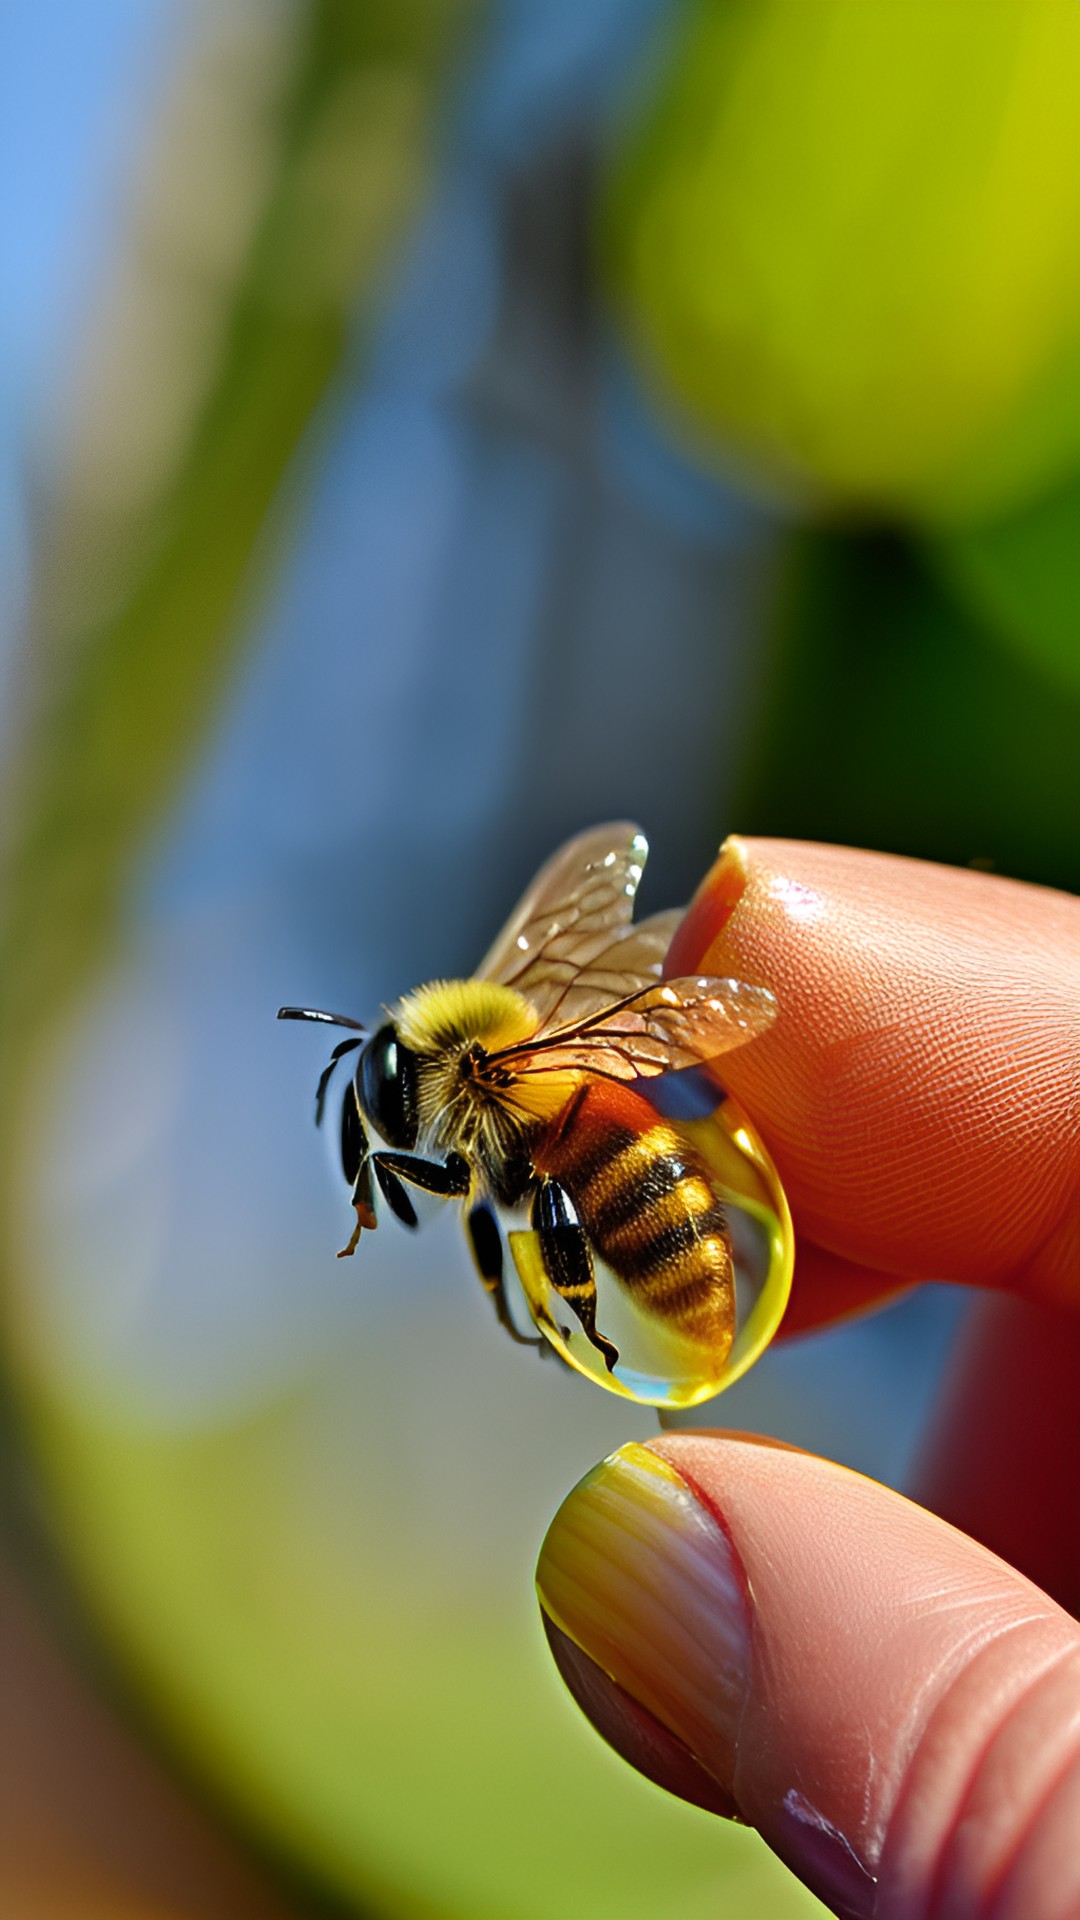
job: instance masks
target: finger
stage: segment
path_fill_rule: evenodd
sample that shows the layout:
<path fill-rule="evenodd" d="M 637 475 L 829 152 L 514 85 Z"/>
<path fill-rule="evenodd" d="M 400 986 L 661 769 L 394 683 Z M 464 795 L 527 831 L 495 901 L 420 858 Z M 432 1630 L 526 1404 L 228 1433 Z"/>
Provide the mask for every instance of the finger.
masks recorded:
<path fill-rule="evenodd" d="M 963 1330 L 959 1352 L 949 1369 L 942 1403 L 930 1425 L 912 1487 L 915 1497 L 1018 1568 L 1067 1607 L 1080 1613 L 1080 1318 L 998 1295 L 977 1303 Z"/>
<path fill-rule="evenodd" d="M 822 1325 L 845 1319 L 904 1291 L 910 1283 L 903 1277 L 863 1266 L 826 1251 L 803 1236 L 796 1248 L 795 1281 L 778 1337 L 782 1339 L 810 1331 Z"/>
<path fill-rule="evenodd" d="M 810 843 L 731 839 L 677 931 L 665 966 L 670 973 L 712 972 L 770 986 L 780 1003 L 776 1025 L 754 1044 L 724 1057 L 721 1076 L 761 1130 L 785 1182 L 799 1234 L 857 1266 L 911 1279 L 935 1278 L 1023 1291 L 1048 1301 L 1080 1303 L 1080 902 L 1062 894 L 977 873 Z"/>
<path fill-rule="evenodd" d="M 580 1688 L 568 1663 L 569 1682 L 607 1738 L 664 1784 L 707 1805 L 706 1781 L 722 1806 L 729 1799 L 800 1878 L 838 1915 L 893 1920 L 990 1915 L 996 1920 L 1066 1920 L 1080 1910 L 1080 1861 L 1074 1843 L 1080 1812 L 1080 1627 L 1017 1572 L 934 1517 L 869 1481 L 814 1457 L 725 1435 L 685 1434 L 622 1449 L 576 1488 L 555 1518 L 541 1554 L 537 1581 L 544 1613 L 591 1682 Z"/>

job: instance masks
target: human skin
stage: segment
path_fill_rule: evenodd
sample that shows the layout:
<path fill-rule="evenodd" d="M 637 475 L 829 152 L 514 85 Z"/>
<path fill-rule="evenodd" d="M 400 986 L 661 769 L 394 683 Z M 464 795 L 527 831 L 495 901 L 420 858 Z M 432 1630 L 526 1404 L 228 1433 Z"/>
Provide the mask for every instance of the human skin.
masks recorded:
<path fill-rule="evenodd" d="M 1080 1583 L 1080 901 L 994 877 L 799 842 L 729 841 L 682 923 L 668 959 L 669 972 L 733 975 L 772 987 L 781 1011 L 767 1036 L 723 1060 L 723 1077 L 769 1145 L 791 1201 L 798 1247 L 789 1332 L 822 1323 L 921 1279 L 950 1280 L 984 1290 L 927 1441 L 914 1504 L 844 1469 L 757 1437 L 684 1432 L 614 1454 L 570 1495 L 550 1528 L 537 1573 L 546 1626 L 564 1679 L 605 1737 L 652 1778 L 695 1803 L 748 1820 L 836 1914 L 893 1920 L 1076 1920 L 1080 1913 L 1080 1631 L 1074 1619 Z"/>

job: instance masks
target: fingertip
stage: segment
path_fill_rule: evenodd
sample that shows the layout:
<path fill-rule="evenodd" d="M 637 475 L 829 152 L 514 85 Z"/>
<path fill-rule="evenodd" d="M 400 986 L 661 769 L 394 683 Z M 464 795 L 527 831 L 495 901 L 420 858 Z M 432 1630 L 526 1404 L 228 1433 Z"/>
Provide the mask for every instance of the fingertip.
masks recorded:
<path fill-rule="evenodd" d="M 817 1246 L 804 1236 L 798 1243 L 792 1290 L 778 1336 L 780 1340 L 794 1338 L 822 1327 L 854 1318 L 897 1298 L 908 1289 L 908 1283 L 896 1276 L 846 1260 Z"/>
<path fill-rule="evenodd" d="M 710 954 L 743 896 L 750 876 L 750 859 L 747 842 L 739 835 L 729 835 L 722 844 L 716 860 L 695 894 L 678 928 L 669 952 L 666 970 L 672 978 L 683 972 L 692 973 L 700 970 L 703 957 Z"/>
<path fill-rule="evenodd" d="M 688 1432 L 621 1449 L 575 1488 L 552 1523 L 537 1572 L 542 1606 L 570 1649 L 554 1642 L 568 1683 L 606 1739 L 661 1784 L 719 1812 L 729 1799 L 804 1882 L 842 1916 L 867 1915 L 889 1888 L 906 1887 L 916 1910 L 963 1819 L 974 1774 L 1002 1732 L 983 1800 L 1001 1858 L 1018 1832 L 1016 1811 L 998 1785 L 1022 1749 L 1025 1721 L 1013 1715 L 1041 1673 L 1069 1658 L 1080 1675 L 1080 1638 L 1075 1623 L 1020 1575 L 934 1517 L 846 1468 L 745 1436 Z M 701 1773 L 718 1786 L 722 1801 L 702 1785 Z"/>
<path fill-rule="evenodd" d="M 989 875 L 839 847 L 735 837 L 726 843 L 675 935 L 666 964 L 668 972 L 730 974 L 771 989 L 780 1009 L 771 1031 L 724 1058 L 718 1071 L 763 1135 L 788 1193 L 798 1234 L 853 1265 L 908 1281 L 934 1277 L 1080 1304 L 1075 1253 L 1080 1149 L 1074 1118 L 1080 1102 L 1080 901 Z"/>

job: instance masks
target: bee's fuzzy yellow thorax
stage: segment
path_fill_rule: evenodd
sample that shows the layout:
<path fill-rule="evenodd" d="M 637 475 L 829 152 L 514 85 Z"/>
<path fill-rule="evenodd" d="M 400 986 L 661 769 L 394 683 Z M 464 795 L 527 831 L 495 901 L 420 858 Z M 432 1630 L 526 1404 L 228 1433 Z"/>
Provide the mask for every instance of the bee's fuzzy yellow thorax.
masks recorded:
<path fill-rule="evenodd" d="M 539 1023 L 535 1010 L 521 994 L 501 983 L 476 979 L 431 982 L 408 995 L 398 1005 L 395 1016 L 398 1033 L 406 1046 L 422 1054 L 435 1054 L 477 1041 L 489 1052 L 521 1042 L 534 1034 Z"/>

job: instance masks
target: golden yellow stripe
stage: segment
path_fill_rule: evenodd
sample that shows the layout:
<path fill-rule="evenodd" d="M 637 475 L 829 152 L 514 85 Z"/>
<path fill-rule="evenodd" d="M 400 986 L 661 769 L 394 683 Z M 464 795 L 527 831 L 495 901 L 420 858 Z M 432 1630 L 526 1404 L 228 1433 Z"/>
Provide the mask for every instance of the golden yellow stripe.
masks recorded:
<path fill-rule="evenodd" d="M 604 1231 L 604 1243 L 613 1253 L 623 1248 L 631 1249 L 644 1248 L 668 1229 L 678 1227 L 686 1218 L 696 1219 L 717 1205 L 715 1196 L 706 1182 L 699 1175 L 689 1174 L 681 1179 L 672 1191 L 651 1201 L 647 1208 L 630 1217 L 625 1221 Z"/>
<path fill-rule="evenodd" d="M 717 1234 L 702 1239 L 693 1246 L 658 1265 L 634 1274 L 633 1293 L 649 1306 L 658 1307 L 685 1288 L 699 1289 L 706 1283 L 724 1285 L 731 1273 L 730 1250 L 725 1239 Z"/>
<path fill-rule="evenodd" d="M 657 1157 L 679 1152 L 680 1142 L 670 1129 L 656 1125 L 613 1152 L 592 1170 L 583 1184 L 583 1197 L 587 1200 L 595 1192 L 597 1199 L 620 1190 L 642 1178 Z"/>

